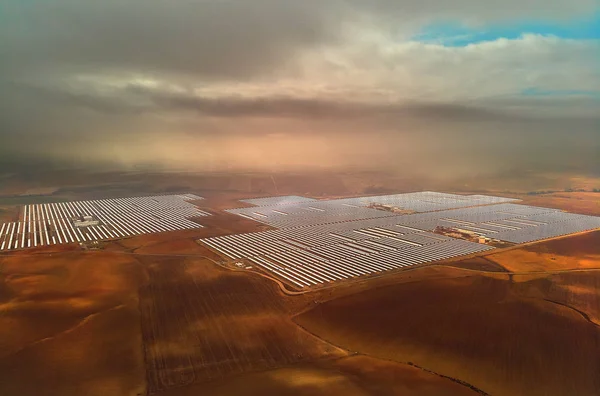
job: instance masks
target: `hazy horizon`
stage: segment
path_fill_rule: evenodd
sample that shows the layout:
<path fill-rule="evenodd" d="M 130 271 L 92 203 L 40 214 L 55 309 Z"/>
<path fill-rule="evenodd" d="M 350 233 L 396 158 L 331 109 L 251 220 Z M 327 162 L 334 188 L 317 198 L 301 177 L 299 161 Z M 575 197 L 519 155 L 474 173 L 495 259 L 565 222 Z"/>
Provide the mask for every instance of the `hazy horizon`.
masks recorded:
<path fill-rule="evenodd" d="M 472 0 L 411 2 L 381 1 L 284 2 L 275 0 L 174 2 L 167 5 L 154 1 L 111 1 L 95 4 L 61 0 L 50 3 L 29 4 L 13 1 L 4 4 L 0 17 L 0 166 L 9 170 L 39 164 L 108 169 L 221 170 L 256 170 L 381 169 L 414 175 L 435 173 L 440 177 L 458 177 L 473 174 L 497 174 L 518 169 L 596 175 L 600 173 L 600 40 L 598 3 L 593 0 L 558 1 L 478 2 Z"/>

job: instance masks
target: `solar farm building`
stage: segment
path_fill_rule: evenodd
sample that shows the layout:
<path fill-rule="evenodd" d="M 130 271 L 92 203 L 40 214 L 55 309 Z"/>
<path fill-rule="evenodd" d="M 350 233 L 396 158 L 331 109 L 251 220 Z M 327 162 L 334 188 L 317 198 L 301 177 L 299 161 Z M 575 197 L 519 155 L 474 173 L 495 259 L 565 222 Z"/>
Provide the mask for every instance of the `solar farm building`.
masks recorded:
<path fill-rule="evenodd" d="M 600 228 L 600 218 L 566 213 L 559 210 L 514 204 L 515 199 L 480 195 L 467 196 L 432 192 L 415 193 L 330 200 L 317 200 L 293 196 L 243 200 L 256 206 L 247 208 L 233 209 L 228 212 L 275 227 L 275 230 L 201 239 L 200 242 L 232 260 L 246 259 L 286 283 L 300 289 L 319 286 L 346 279 L 381 273 L 391 270 L 491 250 L 492 246 L 432 233 L 437 227 L 458 228 L 478 236 L 480 241 L 497 240 L 515 243 L 523 243 Z M 409 210 L 415 214 L 399 215 L 395 212 L 372 209 L 373 204 Z"/>
<path fill-rule="evenodd" d="M 18 222 L 0 224 L 0 251 L 67 243 L 95 241 L 121 238 L 136 235 L 203 227 L 189 218 L 209 215 L 188 201 L 203 199 L 190 193 L 184 195 L 164 195 L 143 197 L 95 200 L 31 205 L 25 206 L 21 217 Z"/>

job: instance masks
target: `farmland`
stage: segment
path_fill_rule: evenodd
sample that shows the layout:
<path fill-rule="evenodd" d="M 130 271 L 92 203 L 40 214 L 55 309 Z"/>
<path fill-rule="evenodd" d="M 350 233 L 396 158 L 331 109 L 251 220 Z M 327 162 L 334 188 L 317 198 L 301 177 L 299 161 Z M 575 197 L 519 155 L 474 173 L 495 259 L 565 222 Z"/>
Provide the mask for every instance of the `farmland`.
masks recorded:
<path fill-rule="evenodd" d="M 391 393 L 412 394 L 475 394 L 470 388 L 449 379 L 453 377 L 492 394 L 517 393 L 533 384 L 525 377 L 546 381 L 545 373 L 550 373 L 549 385 L 539 391 L 576 392 L 580 395 L 597 388 L 593 378 L 586 376 L 594 367 L 596 329 L 580 312 L 595 322 L 600 315 L 597 276 L 589 273 L 520 275 L 501 274 L 482 276 L 456 268 L 427 267 L 299 296 L 284 296 L 273 281 L 252 274 L 224 269 L 201 256 L 212 257 L 210 251 L 192 241 L 207 229 L 141 236 L 122 241 L 123 251 L 83 252 L 61 248 L 53 256 L 16 254 L 3 258 L 1 296 L 4 321 L 10 319 L 12 324 L 2 326 L 5 355 L 0 361 L 3 372 L 1 394 L 35 394 L 36 387 L 25 376 L 33 375 L 39 382 L 52 384 L 56 395 L 148 393 L 162 395 L 212 394 L 232 395 L 246 389 L 248 394 L 259 394 L 273 388 L 290 394 L 311 395 L 333 389 L 351 395 Z M 556 255 L 595 254 L 589 243 L 592 233 L 513 250 L 534 249 Z M 301 312 L 296 320 L 311 333 L 306 332 L 290 318 Z M 433 373 L 411 366 L 408 361 Z M 98 380 L 87 380 L 93 372 Z M 198 257 L 178 257 L 179 253 Z M 499 369 L 493 362 L 503 362 Z"/>
<path fill-rule="evenodd" d="M 200 394 L 206 394 L 216 396 L 230 396 L 243 394 L 252 396 L 275 395 L 310 396 L 343 395 L 351 396 L 404 395 L 434 396 L 441 395 L 458 396 L 477 395 L 474 391 L 447 378 L 410 366 L 364 356 L 353 356 L 332 360 L 310 364 L 298 364 L 294 366 L 255 373 L 250 373 L 230 379 L 176 389 L 171 389 L 161 394 L 165 396 L 190 396 Z"/>
<path fill-rule="evenodd" d="M 571 212 L 589 215 L 600 216 L 600 194 L 596 192 L 557 192 L 553 193 L 529 196 L 526 195 L 520 196 L 528 205 L 542 206 L 561 209 Z"/>
<path fill-rule="evenodd" d="M 41 383 L 44 395 L 125 395 L 144 391 L 144 367 L 140 344 L 137 289 L 144 281 L 144 276 L 137 262 L 129 257 L 106 252 L 93 255 L 75 251 L 64 251 L 59 254 L 27 256 L 17 255 L 0 258 L 0 395 L 39 395 Z"/>
<path fill-rule="evenodd" d="M 511 271 L 519 272 L 552 271 L 559 271 L 573 269 L 589 269 L 600 268 L 600 231 L 588 233 L 527 246 L 497 253 L 486 254 L 485 258 Z"/>
<path fill-rule="evenodd" d="M 146 258 L 150 282 L 140 292 L 140 306 L 144 344 L 147 366 L 148 390 L 150 394 L 166 389 L 223 378 L 235 374 L 289 365 L 298 362 L 344 356 L 344 352 L 321 341 L 294 325 L 289 318 L 276 285 L 261 278 L 215 270 L 213 262 L 189 260 L 162 260 L 154 262 Z"/>
<path fill-rule="evenodd" d="M 418 365 L 454 378 L 459 378 L 491 394 L 525 394 L 534 395 L 597 394 L 600 390 L 599 365 L 600 343 L 600 328 L 573 309 L 544 299 L 551 297 L 539 289 L 539 280 L 514 287 L 507 275 L 494 275 L 494 277 L 476 276 L 408 283 L 375 289 L 324 303 L 297 318 L 300 324 L 327 340 L 341 346 L 377 357 L 403 362 L 413 362 Z M 539 290 L 542 294 L 525 296 L 522 290 Z M 598 296 L 597 283 L 591 283 L 589 290 Z"/>

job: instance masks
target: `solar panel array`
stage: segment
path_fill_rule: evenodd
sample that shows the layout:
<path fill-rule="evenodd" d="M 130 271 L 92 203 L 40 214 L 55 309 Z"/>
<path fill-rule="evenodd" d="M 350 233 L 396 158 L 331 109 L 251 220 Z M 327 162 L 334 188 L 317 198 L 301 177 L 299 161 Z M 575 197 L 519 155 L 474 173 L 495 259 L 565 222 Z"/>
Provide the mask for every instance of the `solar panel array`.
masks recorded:
<path fill-rule="evenodd" d="M 336 200 L 333 201 L 341 204 L 359 206 L 364 207 L 374 203 L 385 205 L 391 205 L 403 209 L 418 212 L 428 212 L 456 208 L 476 206 L 518 201 L 517 199 L 501 197 L 480 195 L 461 195 L 427 191 L 411 193 L 390 195 L 368 197 L 348 198 Z"/>
<path fill-rule="evenodd" d="M 384 217 L 299 227 L 292 227 L 261 232 L 200 239 L 201 242 L 232 259 L 247 259 L 291 285 L 301 288 L 362 276 L 375 274 L 390 270 L 489 250 L 489 246 L 451 238 L 402 225 L 400 221 L 404 216 L 392 215 Z"/>
<path fill-rule="evenodd" d="M 285 229 L 202 239 L 203 243 L 232 259 L 246 258 L 255 264 L 297 287 L 302 288 L 409 266 L 489 250 L 490 246 L 464 241 L 414 229 L 395 226 L 393 218 L 389 218 Z"/>
<path fill-rule="evenodd" d="M 433 192 L 414 193 L 329 200 L 303 200 L 298 197 L 273 197 L 257 200 L 244 200 L 259 206 L 229 210 L 229 212 L 276 227 L 276 230 L 203 239 L 203 243 L 231 259 L 247 259 L 287 283 L 299 288 L 303 288 L 413 265 L 486 251 L 493 247 L 431 233 L 437 227 L 459 228 L 496 239 L 517 243 L 528 242 L 593 229 L 600 228 L 600 218 L 566 213 L 558 210 L 514 204 L 515 199 L 480 195 L 466 196 Z M 369 208 L 374 203 L 410 210 L 419 213 L 405 215 Z"/>
<path fill-rule="evenodd" d="M 600 217 L 582 215 L 568 213 L 555 209 L 513 204 L 500 204 L 496 205 L 457 209 L 437 212 L 414 214 L 401 217 L 400 223 L 423 230 L 432 230 L 439 226 L 462 229 L 474 232 L 490 238 L 515 243 L 525 243 L 600 228 Z"/>
<path fill-rule="evenodd" d="M 0 224 L 0 251 L 67 243 L 93 241 L 126 237 L 135 235 L 167 231 L 171 231 L 203 227 L 189 218 L 209 215 L 188 201 L 203 199 L 191 193 L 182 195 L 163 195 L 143 197 L 93 200 L 31 205 L 24 206 L 20 221 Z M 99 224 L 82 227 L 75 226 L 73 220 L 82 216 L 91 216 L 99 221 Z"/>
<path fill-rule="evenodd" d="M 258 207 L 231 209 L 227 211 L 238 215 L 279 228 L 299 227 L 365 219 L 394 216 L 394 213 L 368 208 L 371 203 L 387 204 L 408 210 L 419 212 L 436 211 L 455 208 L 494 204 L 516 200 L 508 198 L 478 195 L 465 196 L 461 195 L 432 192 L 413 193 L 329 200 L 316 200 L 293 196 L 264 198 L 253 200 L 243 200 L 243 202 L 256 204 L 262 206 Z"/>
<path fill-rule="evenodd" d="M 389 212 L 363 207 L 354 207 L 331 202 L 332 201 L 316 201 L 309 203 L 305 203 L 244 208 L 227 210 L 229 212 L 238 215 L 279 228 L 287 228 L 300 227 L 349 221 L 371 218 L 388 217 L 395 215 Z"/>
<path fill-rule="evenodd" d="M 257 206 L 283 205 L 288 204 L 307 202 L 311 202 L 316 201 L 315 199 L 299 196 L 277 196 L 273 197 L 258 198 L 241 200 L 239 201 Z"/>

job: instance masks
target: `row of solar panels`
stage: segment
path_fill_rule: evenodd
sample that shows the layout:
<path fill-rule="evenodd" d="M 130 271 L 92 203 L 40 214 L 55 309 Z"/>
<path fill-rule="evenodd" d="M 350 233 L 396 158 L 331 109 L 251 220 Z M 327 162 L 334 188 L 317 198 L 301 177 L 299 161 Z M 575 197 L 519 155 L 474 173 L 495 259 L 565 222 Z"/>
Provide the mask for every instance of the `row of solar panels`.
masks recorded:
<path fill-rule="evenodd" d="M 266 254 L 273 250 L 290 249 L 290 244 L 296 247 L 307 249 L 328 245 L 334 245 L 346 242 L 358 242 L 368 239 L 373 240 L 383 238 L 405 244 L 424 243 L 425 238 L 428 242 L 452 239 L 440 235 L 424 232 L 418 228 L 404 226 L 398 223 L 402 216 L 394 216 L 392 217 L 370 219 L 298 228 L 290 228 L 209 238 L 201 240 L 207 242 L 214 241 L 218 244 L 221 241 L 230 246 L 230 250 L 235 254 L 231 258 L 239 258 L 246 257 L 248 252 L 243 249 L 249 249 L 259 252 L 258 254 Z"/>
<path fill-rule="evenodd" d="M 389 244 L 387 249 L 370 249 L 374 246 L 356 245 L 350 242 L 307 250 L 290 247 L 266 253 L 255 251 L 251 248 L 243 247 L 222 239 L 218 240 L 203 240 L 206 244 L 225 255 L 234 256 L 240 251 L 244 251 L 250 261 L 289 284 L 301 288 L 384 272 L 391 270 L 480 252 L 492 249 L 488 246 L 450 238 L 426 245 L 410 245 L 404 244 L 400 249 Z"/>
<path fill-rule="evenodd" d="M 295 196 L 268 198 L 253 200 L 244 200 L 244 202 L 263 205 L 256 207 L 232 209 L 228 212 L 235 214 L 279 228 L 305 227 L 315 225 L 382 217 L 395 216 L 393 213 L 366 207 L 373 203 L 386 204 L 405 209 L 423 212 L 444 210 L 450 208 L 469 207 L 479 205 L 496 204 L 515 200 L 508 198 L 478 195 L 468 196 L 430 192 L 423 192 L 372 197 L 366 197 L 318 201 Z"/>
<path fill-rule="evenodd" d="M 274 197 L 269 197 L 249 199 L 239 200 L 242 202 L 258 206 L 284 205 L 289 204 L 307 202 L 311 202 L 316 201 L 315 199 L 298 196 L 276 196 Z"/>
<path fill-rule="evenodd" d="M 297 287 L 309 286 L 324 282 L 331 282 L 348 277 L 360 276 L 376 272 L 484 251 L 492 247 L 451 238 L 398 224 L 403 215 L 370 219 L 297 228 L 290 228 L 201 239 L 200 241 L 223 255 L 232 259 L 248 259 L 275 275 L 284 281 Z"/>
<path fill-rule="evenodd" d="M 417 212 L 425 212 L 465 207 L 503 203 L 517 201 L 516 199 L 502 197 L 479 195 L 460 195 L 426 191 L 422 192 L 371 197 L 347 198 L 334 201 L 342 204 L 346 204 L 358 206 L 368 206 L 374 203 L 382 205 L 388 205 Z"/>
<path fill-rule="evenodd" d="M 189 195 L 178 195 L 176 196 L 160 196 L 116 199 L 117 200 L 95 200 L 33 205 L 25 205 L 20 222 L 0 224 L 0 250 L 8 250 L 58 244 L 121 238 L 135 235 L 203 227 L 189 218 L 209 215 L 185 201 L 200 199 L 200 197 Z M 84 214 L 91 216 L 100 223 L 77 228 L 71 220 Z"/>
<path fill-rule="evenodd" d="M 246 217 L 256 221 L 262 222 L 278 228 L 299 227 L 355 220 L 367 218 L 385 217 L 392 216 L 392 213 L 368 208 L 341 204 L 334 201 L 316 201 L 308 203 L 298 203 L 292 204 L 257 207 L 235 209 L 227 210 L 231 213 Z"/>
<path fill-rule="evenodd" d="M 436 201 L 454 205 L 453 201 L 462 201 L 465 207 L 407 215 L 396 215 L 388 212 L 365 208 L 372 197 L 337 200 L 288 203 L 274 208 L 268 206 L 232 210 L 231 212 L 282 228 L 276 230 L 203 239 L 204 243 L 228 257 L 235 259 L 247 258 L 283 279 L 299 287 L 309 286 L 311 281 L 334 281 L 330 277 L 342 276 L 357 270 L 352 266 L 382 257 L 396 257 L 400 266 L 406 264 L 406 254 L 414 255 L 409 261 L 412 265 L 428 261 L 420 254 L 432 251 L 436 252 L 435 257 L 446 258 L 488 250 L 489 246 L 458 240 L 429 232 L 439 226 L 462 229 L 493 238 L 517 243 L 533 241 L 591 229 L 600 228 L 600 218 L 566 213 L 555 209 L 542 208 L 508 203 L 511 199 L 482 196 L 456 196 L 448 194 L 426 192 L 412 194 L 411 199 Z M 400 198 L 406 201 L 408 193 L 401 196 L 389 196 L 380 202 L 399 202 Z M 323 273 L 310 273 L 309 268 Z M 340 266 L 337 273 L 334 266 Z"/>
<path fill-rule="evenodd" d="M 481 234 L 491 238 L 516 243 L 525 243 L 600 228 L 600 217 L 567 213 L 554 209 L 512 204 L 495 205 L 452 210 L 403 216 L 398 220 L 400 224 L 426 230 L 432 230 L 439 226 L 450 228 L 457 228 Z"/>

